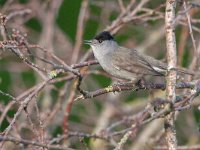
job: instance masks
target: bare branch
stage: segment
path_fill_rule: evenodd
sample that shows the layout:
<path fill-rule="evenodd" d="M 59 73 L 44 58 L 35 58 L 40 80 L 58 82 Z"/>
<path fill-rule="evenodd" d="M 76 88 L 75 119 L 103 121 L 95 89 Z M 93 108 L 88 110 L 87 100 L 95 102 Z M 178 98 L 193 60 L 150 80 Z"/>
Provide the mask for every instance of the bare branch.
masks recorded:
<path fill-rule="evenodd" d="M 167 52 L 168 70 L 168 74 L 166 78 L 167 83 L 166 88 L 166 97 L 167 101 L 171 102 L 171 104 L 166 105 L 167 109 L 169 110 L 173 108 L 174 107 L 170 105 L 172 104 L 173 105 L 176 99 L 175 84 L 176 86 L 176 71 L 171 70 L 174 68 L 176 68 L 177 61 L 176 54 L 176 40 L 174 30 L 175 32 L 175 27 L 173 23 L 175 19 L 175 15 L 176 1 L 174 0 L 166 0 L 165 20 L 166 38 Z M 174 122 L 174 113 L 171 113 L 165 117 L 165 136 L 167 145 L 169 150 L 175 150 L 177 149 L 177 145 L 176 132 Z"/>

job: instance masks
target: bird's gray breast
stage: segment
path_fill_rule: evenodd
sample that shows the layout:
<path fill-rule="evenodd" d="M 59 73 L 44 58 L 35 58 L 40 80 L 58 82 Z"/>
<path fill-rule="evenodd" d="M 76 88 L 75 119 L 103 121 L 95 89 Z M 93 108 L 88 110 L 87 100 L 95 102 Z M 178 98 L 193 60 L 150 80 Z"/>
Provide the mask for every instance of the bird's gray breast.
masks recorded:
<path fill-rule="evenodd" d="M 132 80 L 132 81 L 138 78 L 138 76 L 137 75 L 127 71 L 122 68 L 116 64 L 115 60 L 116 59 L 112 57 L 117 57 L 113 54 L 116 52 L 113 53 L 109 53 L 104 56 L 104 57 L 99 60 L 98 60 L 103 69 L 108 73 L 116 77 L 121 79 Z M 119 61 L 118 63 L 120 63 Z"/>
<path fill-rule="evenodd" d="M 115 43 L 111 42 L 110 44 L 105 44 L 100 47 L 93 47 L 93 49 L 94 55 L 104 70 L 108 73 L 118 78 L 122 79 L 131 80 L 133 81 L 140 77 L 136 74 L 126 69 L 126 67 L 131 67 L 132 65 L 131 66 L 127 65 L 127 63 L 130 64 L 130 57 L 131 57 L 127 51 L 127 49 L 122 49 Z"/>

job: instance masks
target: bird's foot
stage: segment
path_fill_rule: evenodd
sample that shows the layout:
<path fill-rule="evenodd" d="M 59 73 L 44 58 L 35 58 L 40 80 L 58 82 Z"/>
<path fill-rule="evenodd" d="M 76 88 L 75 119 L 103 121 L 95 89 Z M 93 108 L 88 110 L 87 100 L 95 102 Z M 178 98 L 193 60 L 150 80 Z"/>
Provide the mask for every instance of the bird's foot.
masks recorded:
<path fill-rule="evenodd" d="M 142 78 L 138 80 L 135 85 L 140 89 L 148 89 L 146 82 L 147 81 L 143 78 Z"/>

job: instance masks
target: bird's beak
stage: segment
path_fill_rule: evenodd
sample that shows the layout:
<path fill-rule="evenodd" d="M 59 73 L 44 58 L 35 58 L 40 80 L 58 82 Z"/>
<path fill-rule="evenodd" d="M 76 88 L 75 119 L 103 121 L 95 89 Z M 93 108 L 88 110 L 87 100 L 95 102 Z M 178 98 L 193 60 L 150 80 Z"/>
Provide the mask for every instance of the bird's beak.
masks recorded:
<path fill-rule="evenodd" d="M 92 40 L 84 40 L 84 44 L 92 45 L 90 44 L 92 44 Z"/>

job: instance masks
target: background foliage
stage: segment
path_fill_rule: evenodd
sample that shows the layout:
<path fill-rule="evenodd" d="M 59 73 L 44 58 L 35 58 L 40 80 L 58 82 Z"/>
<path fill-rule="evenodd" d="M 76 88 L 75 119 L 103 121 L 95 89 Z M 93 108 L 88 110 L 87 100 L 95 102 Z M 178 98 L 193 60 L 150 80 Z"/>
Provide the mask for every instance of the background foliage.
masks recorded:
<path fill-rule="evenodd" d="M 32 62 L 36 64 L 41 68 L 45 68 L 44 76 L 46 77 L 56 68 L 35 56 L 38 56 L 50 61 L 60 64 L 59 59 L 68 65 L 78 64 L 82 62 L 83 58 L 87 58 L 83 61 L 94 60 L 90 47 L 83 44 L 83 40 L 87 40 L 92 38 L 98 33 L 104 30 L 108 30 L 115 34 L 115 39 L 123 46 L 136 49 L 163 61 L 166 61 L 165 57 L 166 49 L 164 23 L 165 5 L 165 1 L 155 0 L 146 2 L 134 16 L 126 16 L 131 20 L 124 24 L 111 27 L 126 7 L 131 6 L 130 14 L 140 4 L 144 1 L 135 0 L 93 0 L 89 1 L 85 0 L 46 0 L 42 1 L 38 0 L 0 0 L 0 7 L 1 19 L 10 15 L 15 15 L 5 25 L 8 31 L 4 34 L 2 28 L 0 38 L 2 42 L 6 40 L 3 35 L 11 36 L 15 31 L 17 37 L 24 37 L 30 47 L 28 48 L 33 55 L 31 56 L 26 48 L 19 50 Z M 67 79 L 72 73 L 66 71 L 63 73 L 56 74 L 55 82 L 47 85 L 32 97 L 32 99 L 26 106 L 15 121 L 8 135 L 16 138 L 20 138 L 45 144 L 58 144 L 60 149 L 65 146 L 77 149 L 113 149 L 120 140 L 125 132 L 140 115 L 139 115 L 156 97 L 165 98 L 165 91 L 161 90 L 151 90 L 127 91 L 104 94 L 100 96 L 83 100 L 72 102 L 81 94 L 75 89 L 76 79 Z M 32 93 L 28 93 L 24 97 L 18 98 L 23 94 L 33 87 L 38 85 L 44 81 L 41 74 L 25 63 L 11 51 L 1 46 L 0 55 L 0 112 L 1 116 L 0 129 L 2 136 L 7 131 L 7 127 L 10 125 L 15 114 L 19 111 L 22 101 Z M 199 98 L 196 98 L 195 102 L 191 104 L 191 108 L 176 114 L 176 125 L 178 145 L 199 145 L 199 124 L 200 120 L 199 105 Z M 156 146 L 165 146 L 163 123 L 162 117 L 142 126 L 141 123 L 125 145 L 124 149 L 156 149 Z M 184 67 L 189 68 L 195 54 L 194 53 L 194 46 L 192 42 L 187 20 L 182 0 L 177 5 L 176 36 L 178 59 L 178 65 Z M 92 65 L 79 68 L 80 72 L 84 75 L 81 85 L 82 90 L 94 91 L 114 83 L 116 79 L 106 74 L 99 65 Z M 187 1 L 188 12 L 191 17 L 194 37 L 196 41 L 197 49 L 200 49 L 199 35 L 200 29 L 200 13 L 198 5 L 192 5 L 192 1 Z M 4 149 L 14 149 L 18 148 L 33 149 L 38 146 L 5 142 Z M 57 61 L 35 45 L 38 45 L 59 58 Z M 164 83 L 164 79 L 155 77 L 152 80 L 156 83 Z M 176 90 L 181 95 L 185 95 L 188 90 Z M 76 55 L 78 56 L 77 60 L 72 60 Z M 186 81 L 190 81 L 189 77 L 185 77 Z M 16 103 L 13 99 L 19 98 Z M 82 21 L 82 25 L 78 26 Z"/>

